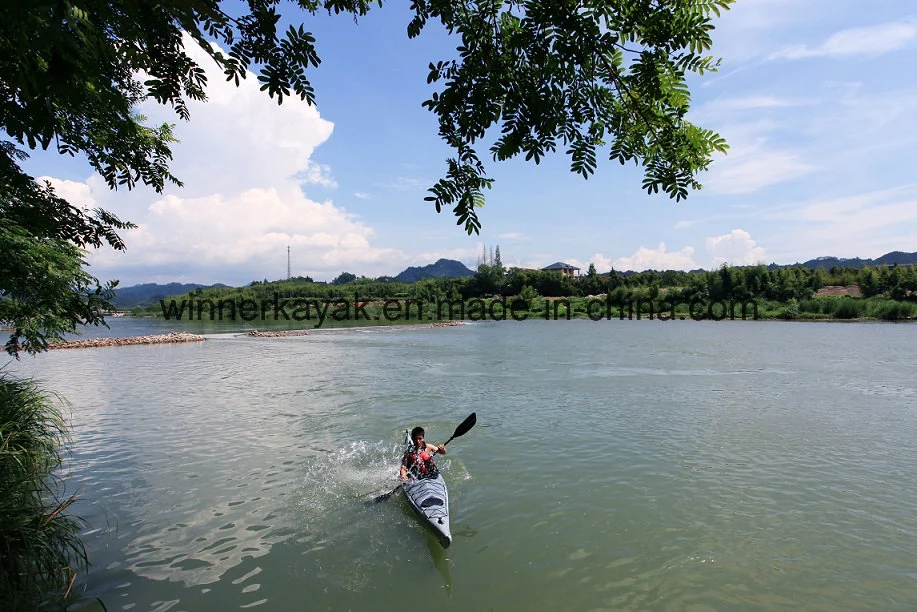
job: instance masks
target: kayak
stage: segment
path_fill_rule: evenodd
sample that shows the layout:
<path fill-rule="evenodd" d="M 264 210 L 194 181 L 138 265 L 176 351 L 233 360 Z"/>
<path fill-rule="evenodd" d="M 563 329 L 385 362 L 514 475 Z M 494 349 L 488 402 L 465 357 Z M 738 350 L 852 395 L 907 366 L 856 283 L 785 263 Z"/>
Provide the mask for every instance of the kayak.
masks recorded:
<path fill-rule="evenodd" d="M 440 472 L 434 478 L 412 479 L 405 482 L 402 487 L 411 506 L 418 515 L 437 537 L 445 549 L 451 544 L 452 537 L 450 529 L 447 486 Z"/>
<path fill-rule="evenodd" d="M 402 484 L 402 488 L 412 508 L 437 537 L 443 547 L 447 548 L 451 543 L 452 537 L 450 529 L 447 486 L 440 472 L 436 470 L 435 476 L 421 479 L 412 478 Z M 409 440 L 408 431 L 404 437 Z"/>

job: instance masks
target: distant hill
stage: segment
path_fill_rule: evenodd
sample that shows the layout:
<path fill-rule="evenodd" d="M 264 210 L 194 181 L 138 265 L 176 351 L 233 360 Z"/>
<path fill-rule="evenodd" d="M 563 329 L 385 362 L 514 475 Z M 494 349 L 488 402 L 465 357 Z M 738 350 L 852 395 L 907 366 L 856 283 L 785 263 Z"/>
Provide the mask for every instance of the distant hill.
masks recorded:
<path fill-rule="evenodd" d="M 840 268 L 854 268 L 858 269 L 867 266 L 915 265 L 917 262 L 917 252 L 910 253 L 894 251 L 875 259 L 824 257 L 816 258 L 797 265 L 811 269 L 816 269 L 820 267 L 827 269 L 836 266 Z"/>
<path fill-rule="evenodd" d="M 886 254 L 876 259 L 872 265 L 892 265 L 896 264 L 901 265 L 913 265 L 917 264 L 917 252 L 911 253 L 907 253 L 899 251 L 895 251 Z"/>
<path fill-rule="evenodd" d="M 474 276 L 475 273 L 460 262 L 455 260 L 440 259 L 433 264 L 421 267 L 409 267 L 396 276 L 395 280 L 408 283 L 431 278 L 460 278 Z"/>
<path fill-rule="evenodd" d="M 155 305 L 158 301 L 168 297 L 183 294 L 199 288 L 221 287 L 226 286 L 221 284 L 205 285 L 194 283 L 176 283 L 162 284 L 148 283 L 123 288 L 119 287 L 115 291 L 115 296 L 111 301 L 113 305 L 120 309 L 130 309 L 140 306 Z"/>
<path fill-rule="evenodd" d="M 917 252 L 910 253 L 898 251 L 893 251 L 875 259 L 849 258 L 841 258 L 830 256 L 819 257 L 802 263 L 784 264 L 771 263 L 766 266 L 769 270 L 784 268 L 801 267 L 812 269 L 823 268 L 827 270 L 835 266 L 839 268 L 845 268 L 860 269 L 866 266 L 874 267 L 881 266 L 906 265 L 917 265 Z M 621 275 L 626 277 L 637 274 L 637 271 L 616 271 Z M 700 268 L 688 271 L 690 273 L 704 273 L 705 269 Z M 744 266 L 732 266 L 736 267 L 746 267 Z"/>

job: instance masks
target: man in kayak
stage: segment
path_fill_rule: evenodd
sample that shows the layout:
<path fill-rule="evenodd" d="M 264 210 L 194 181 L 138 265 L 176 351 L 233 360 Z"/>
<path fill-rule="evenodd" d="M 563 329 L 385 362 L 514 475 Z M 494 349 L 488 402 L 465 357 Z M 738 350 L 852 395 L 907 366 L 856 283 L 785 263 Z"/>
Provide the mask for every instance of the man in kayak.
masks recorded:
<path fill-rule="evenodd" d="M 416 479 L 433 478 L 437 475 L 437 469 L 433 461 L 433 453 L 446 454 L 446 449 L 443 444 L 436 446 L 426 443 L 424 437 L 425 433 L 423 427 L 415 427 L 410 433 L 413 444 L 404 454 L 400 471 L 400 477 L 402 481 L 406 481 L 411 477 Z"/>

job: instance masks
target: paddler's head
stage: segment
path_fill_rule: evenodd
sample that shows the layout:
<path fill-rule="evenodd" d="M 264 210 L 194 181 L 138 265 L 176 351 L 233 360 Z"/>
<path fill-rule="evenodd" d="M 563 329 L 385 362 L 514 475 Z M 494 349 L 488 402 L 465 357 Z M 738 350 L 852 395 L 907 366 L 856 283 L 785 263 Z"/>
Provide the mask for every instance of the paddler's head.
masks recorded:
<path fill-rule="evenodd" d="M 414 428 L 411 432 L 411 438 L 416 448 L 423 448 L 425 432 L 423 428 L 418 426 Z"/>

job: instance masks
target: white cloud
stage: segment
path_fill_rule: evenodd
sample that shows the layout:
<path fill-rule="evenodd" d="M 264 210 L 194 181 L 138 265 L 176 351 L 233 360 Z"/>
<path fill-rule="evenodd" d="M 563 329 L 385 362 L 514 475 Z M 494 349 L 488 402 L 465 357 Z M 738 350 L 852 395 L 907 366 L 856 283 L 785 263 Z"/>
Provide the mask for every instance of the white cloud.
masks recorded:
<path fill-rule="evenodd" d="M 306 184 L 315 184 L 334 189 L 339 185 L 332 176 L 330 167 L 326 165 L 314 163 L 310 161 L 305 169 L 296 173 L 296 178 Z"/>
<path fill-rule="evenodd" d="M 703 112 L 721 112 L 744 111 L 779 108 L 786 108 L 798 106 L 807 106 L 815 103 L 807 100 L 798 100 L 787 98 L 782 98 L 771 95 L 752 95 L 746 96 L 718 98 L 704 105 Z"/>
<path fill-rule="evenodd" d="M 841 225 L 863 229 L 893 224 L 897 222 L 917 219 L 917 185 L 907 185 L 897 188 L 872 192 L 808 204 L 793 213 L 802 220 Z"/>
<path fill-rule="evenodd" d="M 843 257 L 877 257 L 893 250 L 914 251 L 914 237 L 917 233 L 917 184 L 912 183 L 894 188 L 870 191 L 840 197 L 815 199 L 802 202 L 790 202 L 768 208 L 766 219 L 776 224 L 780 231 L 768 237 L 768 261 L 787 263 L 827 255 Z"/>
<path fill-rule="evenodd" d="M 695 248 L 688 246 L 676 252 L 667 252 L 664 243 L 660 243 L 656 250 L 640 247 L 632 256 L 619 258 L 614 261 L 614 268 L 619 271 L 640 271 L 652 269 L 659 270 L 686 270 L 695 269 L 699 267 L 693 258 Z"/>
<path fill-rule="evenodd" d="M 293 98 L 279 106 L 260 91 L 254 74 L 236 87 L 214 72 L 212 61 L 186 37 L 188 54 L 210 73 L 207 103 L 190 101 L 191 122 L 178 122 L 175 132 L 180 142 L 173 146 L 172 172 L 186 183 L 182 189 L 168 187 L 162 195 L 141 187 L 130 193 L 109 191 L 97 176 L 83 182 L 53 181 L 62 194 L 81 206 L 102 206 L 139 225 L 125 234 L 127 253 L 103 249 L 91 255 L 92 272 L 101 278 L 120 277 L 125 285 L 163 278 L 239 284 L 264 277 L 274 279 L 286 276 L 286 246 L 292 246 L 292 273 L 330 279 L 345 268 L 365 273 L 387 273 L 406 259 L 402 251 L 372 247 L 373 230 L 330 200 L 314 201 L 302 191 L 310 185 L 337 187 L 329 167 L 310 160 L 315 149 L 330 137 L 334 125 L 321 118 L 317 110 Z M 154 121 L 175 121 L 164 108 L 149 104 L 140 109 Z"/>
<path fill-rule="evenodd" d="M 740 229 L 735 229 L 728 234 L 706 238 L 706 249 L 711 258 L 712 267 L 717 267 L 724 263 L 731 265 L 754 265 L 765 260 L 765 250 L 756 243 L 747 231 Z"/>
<path fill-rule="evenodd" d="M 695 220 L 681 220 L 676 223 L 674 227 L 676 229 L 687 229 L 697 224 L 699 222 Z"/>
<path fill-rule="evenodd" d="M 42 176 L 37 178 L 38 183 L 42 183 L 46 182 L 50 183 L 57 196 L 61 197 L 77 208 L 88 209 L 95 208 L 97 204 L 92 192 L 92 188 L 88 182 L 82 182 L 58 179 L 50 176 Z"/>
<path fill-rule="evenodd" d="M 590 263 L 594 265 L 598 273 L 606 273 L 614 267 L 614 261 L 600 253 L 596 253 L 586 260 L 576 259 L 568 259 L 565 262 L 580 268 L 582 275 L 586 273 Z"/>
<path fill-rule="evenodd" d="M 714 43 L 712 50 L 714 54 L 723 58 L 724 66 L 729 68 L 759 57 L 773 47 L 774 39 L 783 32 L 799 24 L 809 21 L 823 20 L 825 8 L 813 0 L 802 2 L 798 0 L 743 0 L 734 4 L 718 18 L 714 21 L 715 29 L 712 36 Z"/>
<path fill-rule="evenodd" d="M 362 192 L 355 192 L 354 191 L 353 196 L 358 198 L 361 199 L 368 199 L 371 197 L 370 194 Z"/>
<path fill-rule="evenodd" d="M 613 259 L 606 257 L 600 253 L 596 253 L 589 259 L 589 263 L 595 264 L 596 270 L 600 273 L 608 272 L 614 265 Z M 588 270 L 588 263 L 584 269 L 584 270 Z"/>
<path fill-rule="evenodd" d="M 422 179 L 409 177 L 396 177 L 393 181 L 385 183 L 378 184 L 379 186 L 400 191 L 416 191 L 431 187 L 434 181 L 426 181 Z"/>
<path fill-rule="evenodd" d="M 793 180 L 816 171 L 817 167 L 804 160 L 799 153 L 790 150 L 774 148 L 766 148 L 764 138 L 749 146 L 735 146 L 726 157 L 718 160 L 707 178 L 703 181 L 712 193 L 733 195 L 752 193 L 769 186 Z"/>
<path fill-rule="evenodd" d="M 812 47 L 805 45 L 793 45 L 780 50 L 771 55 L 769 59 L 786 59 L 793 60 L 814 57 L 828 56 L 877 55 L 899 50 L 917 40 L 917 19 L 906 19 L 901 21 L 848 29 L 835 33 L 818 46 Z"/>

